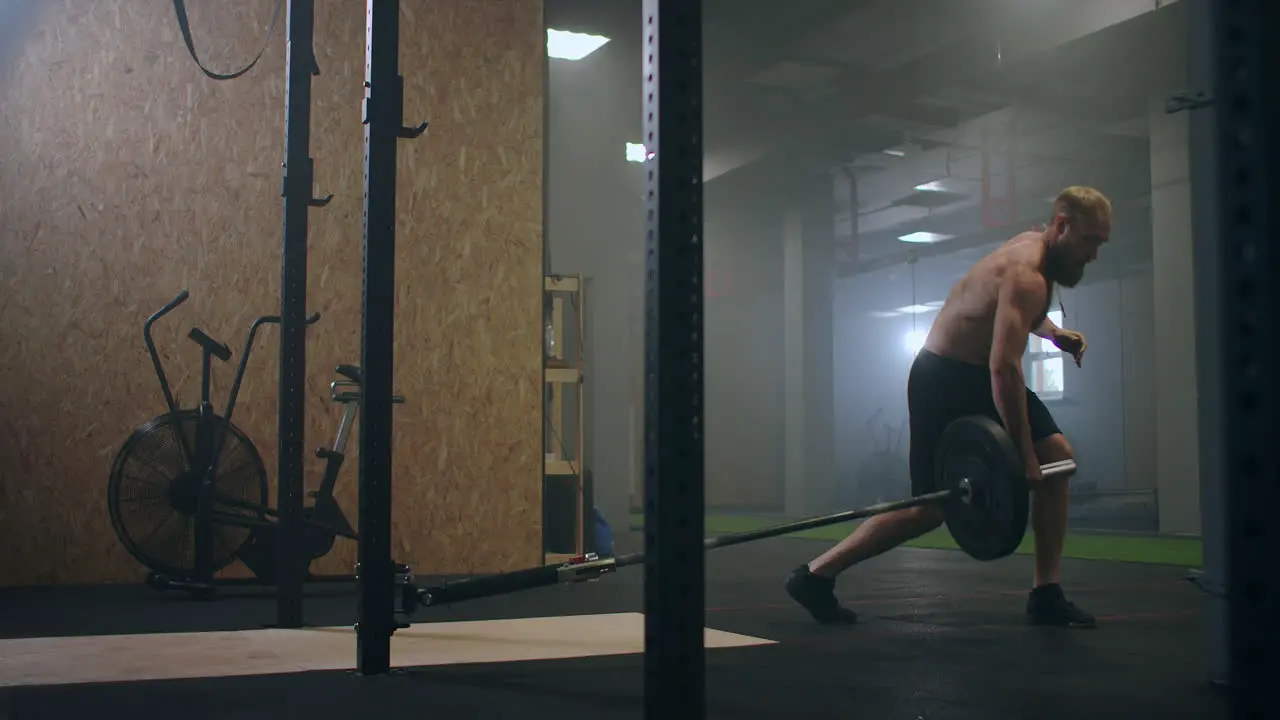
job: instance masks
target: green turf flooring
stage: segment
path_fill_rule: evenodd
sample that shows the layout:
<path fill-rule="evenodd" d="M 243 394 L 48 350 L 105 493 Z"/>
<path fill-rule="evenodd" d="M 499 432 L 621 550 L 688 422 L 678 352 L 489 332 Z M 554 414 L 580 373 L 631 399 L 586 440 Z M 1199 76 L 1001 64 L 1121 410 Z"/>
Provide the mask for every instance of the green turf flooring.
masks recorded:
<path fill-rule="evenodd" d="M 1066 558 L 1174 565 L 1198 569 L 1202 564 L 1202 544 L 1199 539 L 1157 536 L 1113 535 L 1098 533 L 1070 533 L 1066 539 L 1063 553 Z M 787 521 L 787 519 L 753 516 L 711 515 L 706 517 L 706 531 L 708 535 L 719 535 L 754 530 Z M 959 549 L 944 526 L 907 543 L 907 547 L 955 550 Z M 822 540 L 834 542 L 844 538 L 854 526 L 852 522 L 794 533 L 791 537 Z M 1033 550 L 1033 537 L 1029 531 L 1016 553 L 1029 555 Z M 643 528 L 643 517 L 636 513 L 631 519 L 633 528 Z"/>

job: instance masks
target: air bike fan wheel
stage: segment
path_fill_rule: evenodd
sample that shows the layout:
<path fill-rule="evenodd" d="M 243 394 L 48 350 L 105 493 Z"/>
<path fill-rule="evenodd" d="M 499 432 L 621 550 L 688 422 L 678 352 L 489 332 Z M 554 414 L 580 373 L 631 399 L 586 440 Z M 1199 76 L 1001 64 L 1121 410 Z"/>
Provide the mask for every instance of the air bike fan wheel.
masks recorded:
<path fill-rule="evenodd" d="M 108 508 L 115 532 L 129 553 L 140 563 L 155 572 L 179 577 L 195 572 L 196 503 L 200 477 L 191 471 L 176 431 L 180 425 L 188 449 L 195 448 L 198 410 L 183 410 L 175 423 L 171 414 L 161 415 L 135 430 L 126 441 L 113 462 L 108 488 Z M 266 507 L 268 499 L 268 481 L 264 464 L 254 444 L 232 424 L 222 444 L 215 483 L 216 493 L 211 531 L 211 568 L 214 572 L 234 562 L 240 549 L 251 539 L 252 528 L 217 521 L 216 515 L 255 516 L 241 508 L 248 506 Z M 220 415 L 214 423 L 219 429 L 228 427 Z"/>

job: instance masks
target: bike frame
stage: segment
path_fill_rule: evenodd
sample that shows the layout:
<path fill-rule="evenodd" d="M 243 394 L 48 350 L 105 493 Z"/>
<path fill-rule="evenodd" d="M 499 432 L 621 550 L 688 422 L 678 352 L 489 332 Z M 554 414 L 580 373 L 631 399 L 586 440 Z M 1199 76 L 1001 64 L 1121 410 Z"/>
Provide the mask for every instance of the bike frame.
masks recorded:
<path fill-rule="evenodd" d="M 222 448 L 233 417 L 251 351 L 258 332 L 263 325 L 281 323 L 280 315 L 267 315 L 254 320 L 249 330 L 220 421 L 211 400 L 212 358 L 230 361 L 230 348 L 214 340 L 198 328 L 192 328 L 188 337 L 202 348 L 200 401 L 198 405 L 195 447 L 190 448 L 182 428 L 174 427 L 189 472 L 199 473 L 199 495 L 197 501 L 196 567 L 208 567 L 209 533 L 213 523 L 253 528 L 273 525 L 280 512 L 268 506 L 223 495 L 217 492 L 216 480 Z M 344 404 L 344 412 L 332 447 L 317 450 L 317 456 L 327 461 L 320 489 L 310 494 L 316 500 L 312 522 L 344 537 L 357 540 L 357 534 L 333 501 L 337 479 L 345 459 L 345 451 L 361 405 L 361 387 L 359 382 L 335 381 L 330 386 L 332 400 Z M 143 328 L 144 340 L 172 421 L 176 425 L 183 409 L 174 396 L 152 335 L 154 324 L 189 299 L 189 291 L 183 290 L 172 300 L 147 318 Z M 305 325 L 312 325 L 321 318 L 318 312 L 305 319 Z M 392 402 L 398 404 L 406 402 L 402 396 L 393 396 Z"/>

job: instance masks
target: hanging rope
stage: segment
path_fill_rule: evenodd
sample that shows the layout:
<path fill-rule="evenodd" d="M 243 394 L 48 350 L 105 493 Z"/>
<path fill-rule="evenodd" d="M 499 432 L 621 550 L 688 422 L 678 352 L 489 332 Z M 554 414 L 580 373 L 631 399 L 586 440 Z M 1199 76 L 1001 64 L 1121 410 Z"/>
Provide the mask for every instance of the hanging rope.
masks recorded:
<path fill-rule="evenodd" d="M 221 74 L 208 69 L 199 58 L 193 42 L 185 0 L 173 0 L 174 7 L 179 27 L 186 46 L 192 58 L 205 75 L 215 80 L 230 80 L 241 76 L 253 68 L 263 55 L 269 44 L 283 7 L 285 0 L 278 0 L 263 44 L 255 57 L 243 68 L 230 74 Z"/>

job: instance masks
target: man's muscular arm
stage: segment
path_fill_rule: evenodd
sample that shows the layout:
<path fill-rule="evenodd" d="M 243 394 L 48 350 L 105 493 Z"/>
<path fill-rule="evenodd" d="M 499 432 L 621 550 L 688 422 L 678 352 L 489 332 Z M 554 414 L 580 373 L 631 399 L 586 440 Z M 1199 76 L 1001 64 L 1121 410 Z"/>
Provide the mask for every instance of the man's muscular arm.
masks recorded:
<path fill-rule="evenodd" d="M 1047 284 L 1039 274 L 1029 269 L 1011 269 L 1001 281 L 994 323 L 992 344 L 989 365 L 992 376 L 993 399 L 1005 427 L 1023 458 L 1031 480 L 1037 480 L 1039 465 L 1034 453 L 1026 404 L 1025 383 L 1022 368 L 1022 360 L 1033 320 L 1045 303 Z"/>
<path fill-rule="evenodd" d="M 1031 331 L 1033 334 L 1044 339 L 1052 339 L 1054 331 L 1060 328 L 1046 315 L 1040 326 Z"/>

